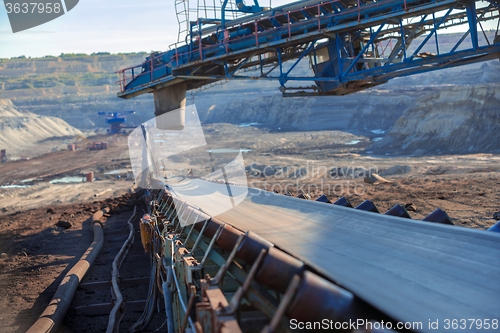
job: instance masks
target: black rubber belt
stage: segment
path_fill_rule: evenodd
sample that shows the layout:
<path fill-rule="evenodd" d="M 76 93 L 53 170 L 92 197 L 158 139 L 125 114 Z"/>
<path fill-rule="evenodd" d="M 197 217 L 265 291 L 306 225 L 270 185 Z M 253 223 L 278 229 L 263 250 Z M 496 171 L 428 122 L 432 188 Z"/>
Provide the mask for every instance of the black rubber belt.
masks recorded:
<path fill-rule="evenodd" d="M 249 188 L 248 196 L 236 207 L 217 216 L 220 220 L 244 231 L 251 230 L 286 251 L 294 255 L 394 319 L 405 322 L 423 322 L 423 332 L 437 332 L 428 327 L 429 321 L 439 320 L 441 329 L 444 319 L 500 319 L 500 234 L 486 231 L 399 218 L 352 209 L 325 203 L 303 200 Z M 186 199 L 196 199 L 196 193 L 204 194 L 204 181 L 194 180 L 187 187 L 178 187 L 176 192 L 181 194 L 185 188 Z M 224 185 L 209 183 L 210 193 L 214 193 L 214 186 L 220 186 L 222 194 Z M 242 193 L 240 188 L 233 192 Z M 206 197 L 201 200 L 211 200 Z"/>

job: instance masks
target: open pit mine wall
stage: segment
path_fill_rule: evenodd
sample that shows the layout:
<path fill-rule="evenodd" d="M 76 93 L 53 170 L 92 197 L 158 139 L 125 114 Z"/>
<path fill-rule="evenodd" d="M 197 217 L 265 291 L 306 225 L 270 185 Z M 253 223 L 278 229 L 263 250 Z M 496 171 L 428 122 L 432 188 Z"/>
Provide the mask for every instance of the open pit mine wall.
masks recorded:
<path fill-rule="evenodd" d="M 395 79 L 375 88 L 346 96 L 283 98 L 277 89 L 276 82 L 260 81 L 236 81 L 188 92 L 187 104 L 196 104 L 202 123 L 258 123 L 273 130 L 309 131 L 314 130 L 340 130 L 370 137 L 387 135 L 368 149 L 382 154 L 392 149 L 394 153 L 414 154 L 499 152 L 496 129 L 498 109 L 497 91 L 500 86 L 500 61 L 495 60 L 477 64 Z M 29 111 L 39 115 L 60 117 L 70 125 L 85 130 L 108 127 L 103 116 L 97 116 L 99 111 L 112 111 L 135 110 L 136 114 L 128 117 L 127 125 L 136 125 L 153 117 L 153 97 L 149 94 L 129 100 L 116 99 L 115 69 L 142 61 L 144 55 L 126 56 L 108 55 L 35 60 L 29 59 L 6 60 L 0 62 L 0 98 L 11 99 L 15 108 L 20 111 Z"/>
<path fill-rule="evenodd" d="M 92 130 L 97 127 L 106 128 L 110 126 L 105 123 L 105 118 L 96 114 L 100 111 L 109 112 L 117 112 L 127 110 L 134 110 L 138 113 L 128 118 L 127 124 L 139 123 L 150 119 L 153 106 L 152 97 L 148 95 L 142 96 L 131 101 L 126 101 L 116 97 L 118 75 L 114 72 L 120 68 L 127 67 L 143 61 L 145 54 L 130 54 L 110 55 L 105 53 L 94 55 L 64 55 L 57 57 L 5 59 L 0 59 L 0 99 L 10 99 L 18 111 L 28 111 L 41 115 L 61 118 L 69 124 L 81 130 Z"/>
<path fill-rule="evenodd" d="M 415 101 L 413 106 L 405 110 L 405 111 L 382 140 L 374 143 L 371 149 L 375 151 L 396 151 L 400 153 L 421 155 L 422 154 L 500 152 L 500 86 L 493 84 L 487 85 L 465 86 L 452 86 L 437 90 Z"/>
<path fill-rule="evenodd" d="M 285 98 L 278 96 L 267 96 L 245 103 L 234 101 L 220 107 L 216 106 L 206 115 L 205 122 L 210 123 L 216 123 L 223 119 L 227 122 L 237 124 L 254 122 L 274 130 L 310 131 L 315 130 L 336 130 L 352 132 L 357 134 L 370 133 L 370 130 L 379 129 L 387 130 L 396 122 L 406 109 L 410 107 L 415 97 L 421 95 L 417 92 L 411 92 L 395 95 L 391 92 L 381 91 L 373 91 L 371 92 L 361 92 L 351 96 L 329 97 Z"/>
<path fill-rule="evenodd" d="M 385 133 L 385 137 L 366 149 L 383 155 L 384 153 L 418 155 L 452 153 L 500 153 L 499 127 L 500 123 L 500 63 L 496 61 L 483 64 L 477 68 L 449 74 L 449 81 L 455 84 L 442 84 L 446 77 L 440 74 L 433 78 L 426 75 L 417 76 L 420 80 L 410 77 L 408 81 L 396 80 L 392 83 L 352 95 L 331 97 L 285 98 L 278 96 L 266 96 L 246 102 L 238 100 L 213 105 L 208 113 L 203 113 L 203 107 L 200 111 L 201 120 L 207 123 L 226 122 L 237 124 L 246 123 L 258 123 L 273 130 L 339 130 L 374 138 L 374 133 Z"/>

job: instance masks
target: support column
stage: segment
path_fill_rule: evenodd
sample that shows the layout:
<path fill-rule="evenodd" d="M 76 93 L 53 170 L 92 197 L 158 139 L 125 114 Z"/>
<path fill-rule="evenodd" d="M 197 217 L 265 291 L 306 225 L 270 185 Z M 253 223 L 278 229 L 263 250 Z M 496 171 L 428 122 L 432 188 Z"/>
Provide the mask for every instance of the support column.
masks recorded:
<path fill-rule="evenodd" d="M 186 102 L 186 83 L 180 83 L 175 85 L 166 87 L 153 92 L 155 109 L 155 114 L 157 122 L 157 128 L 161 129 L 176 130 L 182 130 L 184 127 L 184 121 Z"/>
<path fill-rule="evenodd" d="M 477 49 L 479 45 L 478 40 L 477 21 L 476 6 L 475 1 L 467 1 L 465 5 L 466 7 L 468 21 L 469 25 L 471 41 L 472 41 L 472 46 L 474 50 L 478 50 Z"/>

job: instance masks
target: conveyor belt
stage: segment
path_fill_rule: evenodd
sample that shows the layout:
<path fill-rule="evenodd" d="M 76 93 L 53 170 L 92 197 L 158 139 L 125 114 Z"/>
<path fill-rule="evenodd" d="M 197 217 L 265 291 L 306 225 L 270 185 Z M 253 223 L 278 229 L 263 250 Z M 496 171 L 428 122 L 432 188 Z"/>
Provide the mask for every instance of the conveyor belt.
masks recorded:
<path fill-rule="evenodd" d="M 253 231 L 285 251 L 304 261 L 318 271 L 396 320 L 408 322 L 423 322 L 423 332 L 437 332 L 427 326 L 430 321 L 439 320 L 439 331 L 444 331 L 444 319 L 500 319 L 500 234 L 496 233 L 387 216 L 323 203 L 293 198 L 255 189 L 249 189 L 247 197 L 236 207 L 217 216 L 222 221 L 240 229 Z M 204 207 L 217 206 L 224 200 L 227 186 L 196 180 L 172 188 L 175 192 L 190 203 Z M 244 188 L 231 186 L 232 192 L 244 192 Z M 207 196 L 207 186 L 212 194 Z"/>

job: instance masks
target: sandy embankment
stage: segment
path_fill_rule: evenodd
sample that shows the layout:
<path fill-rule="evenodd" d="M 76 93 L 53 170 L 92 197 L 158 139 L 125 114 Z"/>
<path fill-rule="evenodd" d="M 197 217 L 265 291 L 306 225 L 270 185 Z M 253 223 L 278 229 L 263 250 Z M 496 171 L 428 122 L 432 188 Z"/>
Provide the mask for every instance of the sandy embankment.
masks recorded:
<path fill-rule="evenodd" d="M 40 116 L 29 112 L 21 112 L 17 110 L 10 100 L 0 99 L 0 149 L 6 149 L 9 162 L 0 164 L 0 214 L 10 214 L 14 212 L 45 206 L 67 203 L 75 204 L 119 196 L 129 191 L 133 185 L 133 181 L 121 178 L 117 180 L 115 175 L 106 174 L 110 171 L 129 167 L 126 137 L 111 137 L 107 136 L 95 138 L 96 141 L 106 141 L 110 144 L 108 150 L 92 151 L 86 149 L 86 141 L 81 145 L 78 151 L 66 151 L 66 144 L 75 142 L 82 132 L 68 124 L 60 118 Z M 50 180 L 68 176 L 83 179 L 88 172 L 94 172 L 96 182 L 82 182 L 63 184 L 51 184 Z M 26 159 L 14 161 L 19 156 Z"/>
<path fill-rule="evenodd" d="M 53 147 L 47 147 L 40 149 L 40 143 L 48 139 L 55 137 L 72 137 L 83 134 L 82 132 L 61 119 L 54 117 L 41 116 L 30 112 L 21 112 L 16 109 L 11 101 L 7 99 L 0 99 L 0 149 L 6 149 L 11 158 L 20 156 L 34 156 L 38 155 L 46 148 L 49 152 Z"/>

